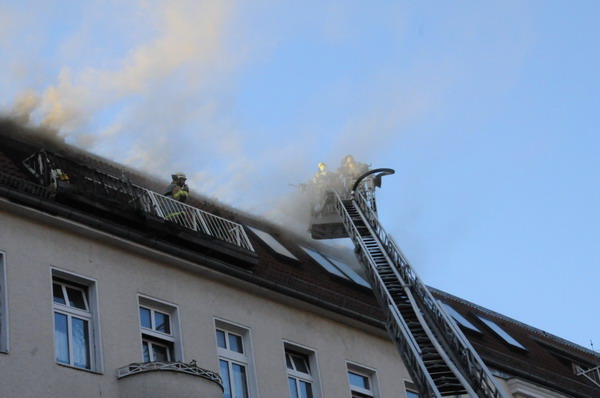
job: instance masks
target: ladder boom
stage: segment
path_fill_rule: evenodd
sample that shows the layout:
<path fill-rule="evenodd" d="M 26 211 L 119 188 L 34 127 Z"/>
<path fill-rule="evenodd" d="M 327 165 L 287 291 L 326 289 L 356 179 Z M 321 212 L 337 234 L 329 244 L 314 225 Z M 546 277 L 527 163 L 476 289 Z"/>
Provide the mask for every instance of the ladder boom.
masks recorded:
<path fill-rule="evenodd" d="M 348 234 L 354 243 L 356 255 L 366 270 L 375 295 L 386 316 L 386 327 L 404 361 L 406 362 L 414 382 L 424 397 L 436 397 L 464 395 L 475 398 L 504 398 L 491 373 L 457 325 L 448 315 L 418 276 L 397 245 L 382 227 L 373 208 L 372 200 L 368 200 L 362 192 L 358 191 L 349 197 L 341 197 L 336 193 L 335 207 Z"/>

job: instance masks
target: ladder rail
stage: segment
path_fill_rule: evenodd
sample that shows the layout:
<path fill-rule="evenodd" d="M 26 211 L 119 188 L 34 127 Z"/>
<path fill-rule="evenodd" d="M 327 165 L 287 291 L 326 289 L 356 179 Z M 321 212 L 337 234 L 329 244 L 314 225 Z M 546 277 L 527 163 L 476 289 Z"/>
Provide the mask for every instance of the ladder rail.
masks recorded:
<path fill-rule="evenodd" d="M 373 249 L 367 248 L 356 226 L 351 220 L 350 215 L 344 207 L 341 201 L 338 201 L 338 212 L 344 212 L 343 221 L 352 232 L 350 234 L 354 242 L 360 249 L 360 260 L 367 269 L 371 281 L 378 293 L 377 297 L 383 300 L 382 306 L 388 308 L 392 317 L 402 334 L 402 341 L 407 343 L 398 347 L 402 354 L 402 348 L 410 347 L 412 355 L 408 355 L 408 364 L 417 365 L 420 370 L 416 376 L 421 380 L 417 384 L 427 391 L 426 396 L 436 397 L 441 396 L 421 357 L 422 353 L 413 335 L 398 309 L 389 291 L 386 287 L 381 275 L 377 271 L 376 262 L 372 255 Z M 379 251 L 384 257 L 391 270 L 395 275 L 405 293 L 409 298 L 408 302 L 412 308 L 412 312 L 418 320 L 420 325 L 437 353 L 468 395 L 472 397 L 477 397 L 476 393 L 445 352 L 426 322 L 406 282 L 398 275 L 398 271 L 392 264 L 388 254 L 381 246 L 381 242 L 376 241 Z M 393 322 L 389 318 L 386 326 L 391 334 L 396 336 L 397 332 Z M 370 225 L 364 222 L 372 237 L 373 231 Z M 399 341 L 395 338 L 395 342 L 399 345 Z M 358 214 L 364 220 L 364 215 Z"/>
<path fill-rule="evenodd" d="M 411 266 L 401 250 L 390 235 L 386 233 L 366 198 L 360 192 L 354 195 L 353 199 L 362 213 L 362 217 L 369 225 L 385 249 L 386 254 L 390 257 L 394 266 L 403 279 L 411 285 L 436 324 L 442 332 L 448 343 L 458 359 L 462 361 L 465 369 L 468 373 L 468 378 L 477 381 L 479 387 L 487 397 L 505 398 L 491 373 L 460 329 L 439 304 Z"/>
<path fill-rule="evenodd" d="M 399 313 L 393 299 L 374 269 L 367 267 L 371 280 L 376 282 L 374 287 L 379 293 L 378 297 L 383 298 L 387 308 L 391 309 L 392 318 L 386 320 L 386 326 L 390 334 L 396 336 L 401 335 L 402 339 L 394 339 L 403 358 L 407 363 L 415 381 L 426 392 L 426 397 L 437 398 L 442 397 L 435 385 L 421 358 L 421 352 L 417 344 L 404 321 L 399 321 L 403 318 Z M 372 259 L 368 259 L 368 249 L 360 238 L 360 234 L 356 226 L 352 223 L 349 215 L 343 207 L 342 202 L 337 194 L 336 206 L 340 206 L 339 211 L 346 212 L 346 217 L 342 217 L 342 221 L 355 245 L 360 248 L 357 254 L 361 260 L 368 264 Z"/>

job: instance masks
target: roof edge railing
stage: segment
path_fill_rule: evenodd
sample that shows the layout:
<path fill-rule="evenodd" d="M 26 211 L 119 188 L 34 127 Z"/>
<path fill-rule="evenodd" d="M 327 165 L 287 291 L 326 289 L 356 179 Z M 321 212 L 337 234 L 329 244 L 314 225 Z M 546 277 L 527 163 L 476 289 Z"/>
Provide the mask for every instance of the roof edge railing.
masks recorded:
<path fill-rule="evenodd" d="M 127 201 L 127 206 L 134 206 L 139 205 L 143 211 L 186 228 L 212 237 L 249 251 L 254 252 L 253 247 L 242 225 L 199 209 L 131 183 L 124 173 L 119 177 L 104 171 L 79 164 L 55 154 L 41 150 L 26 158 L 22 163 L 38 180 L 41 186 L 49 187 L 51 192 L 60 190 L 69 186 L 77 186 L 84 195 L 90 195 Z M 59 185 L 59 179 L 64 183 Z"/>
<path fill-rule="evenodd" d="M 142 202 L 142 208 L 147 212 L 191 230 L 219 239 L 247 250 L 254 252 L 253 247 L 242 225 L 199 209 L 168 197 L 146 189 L 140 188 L 143 193 Z"/>

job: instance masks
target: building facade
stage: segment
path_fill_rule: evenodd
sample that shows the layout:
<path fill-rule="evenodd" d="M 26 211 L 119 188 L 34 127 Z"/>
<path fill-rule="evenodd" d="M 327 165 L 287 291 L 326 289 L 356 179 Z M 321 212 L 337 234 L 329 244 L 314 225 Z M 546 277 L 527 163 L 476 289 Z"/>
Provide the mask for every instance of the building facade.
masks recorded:
<path fill-rule="evenodd" d="M 201 198 L 182 206 L 154 196 L 161 184 L 129 171 L 125 181 L 120 167 L 77 150 L 56 147 L 8 122 L 2 122 L 0 152 L 0 397 L 191 397 L 365 397 L 388 398 L 419 396 L 409 368 L 401 360 L 383 325 L 381 312 L 366 281 L 348 258 L 351 253 L 329 248 L 255 217 Z M 492 372 L 507 397 L 547 398 L 554 397 L 592 398 L 600 396 L 598 373 L 599 356 L 591 351 L 435 289 L 433 291 Z"/>

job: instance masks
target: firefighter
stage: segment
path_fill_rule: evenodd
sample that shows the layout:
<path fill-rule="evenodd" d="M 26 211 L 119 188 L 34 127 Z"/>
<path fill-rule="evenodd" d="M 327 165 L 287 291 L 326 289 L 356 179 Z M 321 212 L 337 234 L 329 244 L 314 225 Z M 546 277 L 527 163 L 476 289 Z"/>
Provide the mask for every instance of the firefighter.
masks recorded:
<path fill-rule="evenodd" d="M 172 183 L 168 186 L 164 195 L 172 198 L 181 202 L 185 202 L 189 195 L 189 186 L 185 183 L 187 179 L 185 174 L 182 172 L 178 172 L 172 175 Z"/>
<path fill-rule="evenodd" d="M 333 191 L 337 190 L 338 180 L 336 173 L 329 171 L 325 163 L 319 162 L 317 166 L 318 170 L 313 176 L 311 180 L 313 193 L 314 213 L 319 213 L 323 210 L 327 203 L 327 197 L 326 193 L 329 191 Z"/>
<path fill-rule="evenodd" d="M 323 185 L 321 184 L 328 182 L 326 181 L 330 179 L 330 174 L 331 174 L 328 170 L 326 164 L 322 162 L 319 162 L 317 166 L 318 166 L 318 170 L 313 176 L 311 180 L 312 183 L 316 185 Z"/>
<path fill-rule="evenodd" d="M 342 179 L 344 186 L 346 190 L 350 190 L 358 178 L 369 170 L 369 166 L 363 163 L 357 162 L 354 159 L 352 155 L 346 155 L 341 161 L 338 171 Z"/>
<path fill-rule="evenodd" d="M 366 164 L 355 161 L 352 155 L 346 155 L 342 160 L 338 169 L 338 171 L 342 176 L 346 177 L 350 177 L 356 180 L 359 177 L 363 174 L 367 172 L 369 168 Z"/>

